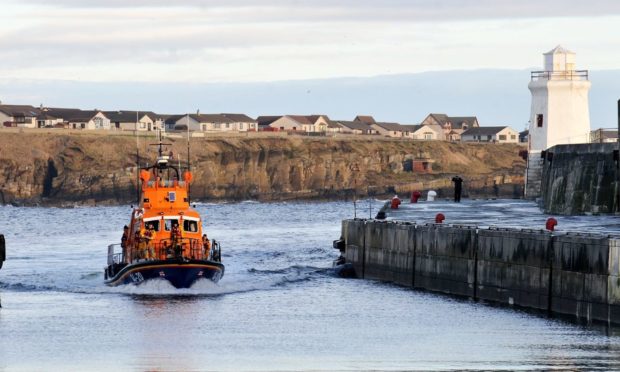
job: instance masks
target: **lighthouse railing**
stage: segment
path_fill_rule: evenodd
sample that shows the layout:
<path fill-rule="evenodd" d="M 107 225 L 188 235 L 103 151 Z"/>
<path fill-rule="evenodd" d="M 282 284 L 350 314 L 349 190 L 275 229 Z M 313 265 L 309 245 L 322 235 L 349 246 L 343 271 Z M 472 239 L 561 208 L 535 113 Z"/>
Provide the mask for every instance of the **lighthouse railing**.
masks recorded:
<path fill-rule="evenodd" d="M 531 71 L 531 81 L 544 80 L 589 80 L 589 74 L 588 70 L 568 70 L 564 71 Z"/>

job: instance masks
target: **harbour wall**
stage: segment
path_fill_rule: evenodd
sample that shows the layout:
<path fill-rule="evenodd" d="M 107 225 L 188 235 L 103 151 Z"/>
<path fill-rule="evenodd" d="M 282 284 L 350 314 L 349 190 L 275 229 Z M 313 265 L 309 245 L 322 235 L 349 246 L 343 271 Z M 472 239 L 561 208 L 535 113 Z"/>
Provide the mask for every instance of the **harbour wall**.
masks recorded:
<path fill-rule="evenodd" d="M 618 143 L 603 143 L 601 144 L 578 144 L 553 146 L 542 154 L 543 164 L 541 186 L 541 193 L 543 208 L 546 213 L 567 215 L 597 213 L 609 214 L 618 212 L 618 166 L 617 155 Z"/>
<path fill-rule="evenodd" d="M 608 324 L 620 324 L 620 239 L 601 235 L 553 233 L 540 230 L 493 228 L 480 229 L 475 226 L 432 224 L 421 225 L 405 222 L 354 219 L 342 221 L 342 236 L 345 242 L 345 258 L 353 267 L 357 277 L 392 282 L 403 286 L 544 311 L 550 314 L 574 317 L 588 321 L 604 322 Z"/>

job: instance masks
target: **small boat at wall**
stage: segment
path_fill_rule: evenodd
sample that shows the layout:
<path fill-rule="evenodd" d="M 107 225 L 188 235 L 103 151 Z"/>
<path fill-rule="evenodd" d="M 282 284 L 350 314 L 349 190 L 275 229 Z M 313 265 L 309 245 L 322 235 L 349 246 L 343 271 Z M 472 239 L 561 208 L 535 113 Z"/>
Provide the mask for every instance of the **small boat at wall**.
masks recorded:
<path fill-rule="evenodd" d="M 154 165 L 140 170 L 140 203 L 132 212 L 129 223 L 125 226 L 121 243 L 108 245 L 108 257 L 104 275 L 106 284 L 112 286 L 131 284 L 138 285 L 147 281 L 165 280 L 177 288 L 190 288 L 199 278 L 218 282 L 224 274 L 225 268 L 221 261 L 221 250 L 219 242 L 207 238 L 203 232 L 201 215 L 190 206 L 189 190 L 193 175 L 187 169 L 180 178 L 181 170 L 173 165 L 169 155 L 164 155 L 164 145 L 160 139 L 158 145 L 158 156 Z"/>

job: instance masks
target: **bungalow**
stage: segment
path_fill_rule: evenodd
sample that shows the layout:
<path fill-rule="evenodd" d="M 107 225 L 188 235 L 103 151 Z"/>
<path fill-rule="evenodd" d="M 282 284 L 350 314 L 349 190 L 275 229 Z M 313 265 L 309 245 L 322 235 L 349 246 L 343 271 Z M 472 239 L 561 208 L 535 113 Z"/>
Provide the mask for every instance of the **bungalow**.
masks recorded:
<path fill-rule="evenodd" d="M 10 105 L 0 104 L 0 122 L 4 127 L 9 127 L 37 128 L 37 117 L 40 113 L 40 110 L 30 105 Z"/>
<path fill-rule="evenodd" d="M 259 116 L 257 119 L 259 126 L 262 130 L 269 130 L 292 131 L 302 131 L 304 130 L 303 126 L 304 124 L 296 119 L 292 116 L 288 115 L 282 116 Z M 302 119 L 307 125 L 308 125 L 308 121 Z"/>
<path fill-rule="evenodd" d="M 365 123 L 369 125 L 376 124 L 376 123 L 375 119 L 371 116 L 363 115 L 359 115 L 354 118 L 354 121 L 359 122 Z"/>
<path fill-rule="evenodd" d="M 451 117 L 444 114 L 430 113 L 420 124 L 439 125 L 444 129 L 445 140 L 454 141 L 459 141 L 461 133 L 470 128 L 480 127 L 476 116 L 468 117 Z"/>
<path fill-rule="evenodd" d="M 378 134 L 389 137 L 397 138 L 401 138 L 405 136 L 405 128 L 401 124 L 395 123 L 378 122 L 374 124 L 371 124 L 371 127 L 376 130 Z"/>
<path fill-rule="evenodd" d="M 479 127 L 471 128 L 461 133 L 460 137 L 462 142 L 486 142 L 509 143 L 518 143 L 518 132 L 507 126 L 498 126 L 496 127 Z"/>
<path fill-rule="evenodd" d="M 174 126 L 174 130 L 186 130 L 199 132 L 216 131 L 232 131 L 234 121 L 220 114 L 202 114 L 198 113 L 196 114 L 189 114 L 180 116 L 176 121 Z"/>
<path fill-rule="evenodd" d="M 163 129 L 163 119 L 158 119 L 157 115 L 151 112 L 145 112 L 126 110 L 121 110 L 117 111 L 105 111 L 103 112 L 110 120 L 112 128 L 119 130 L 138 131 L 153 131 L 159 129 Z"/>
<path fill-rule="evenodd" d="M 282 116 L 259 116 L 257 120 L 260 129 L 262 130 L 300 131 L 310 133 L 317 133 L 336 132 L 340 131 L 340 126 L 336 125 L 325 115 L 286 115 Z"/>
<path fill-rule="evenodd" d="M 258 122 L 244 114 L 239 114 L 223 113 L 219 115 L 232 120 L 232 125 L 233 129 L 241 132 L 252 131 L 258 131 Z"/>
<path fill-rule="evenodd" d="M 96 110 L 88 111 L 78 110 L 64 117 L 63 118 L 64 127 L 71 129 L 104 130 L 109 130 L 111 127 L 110 120 L 100 111 L 94 111 Z"/>
<path fill-rule="evenodd" d="M 404 132 L 404 136 L 408 138 L 416 139 L 421 140 L 444 140 L 444 133 L 442 127 L 438 125 L 424 125 L 421 124 L 417 125 L 402 125 Z"/>
<path fill-rule="evenodd" d="M 376 128 L 374 130 L 370 125 L 365 122 L 359 121 L 336 121 L 342 128 L 342 133 L 348 133 L 364 135 L 373 134 L 377 134 Z"/>
<path fill-rule="evenodd" d="M 618 142 L 618 129 L 603 129 L 602 128 L 591 131 L 590 136 L 590 143 L 613 143 Z"/>

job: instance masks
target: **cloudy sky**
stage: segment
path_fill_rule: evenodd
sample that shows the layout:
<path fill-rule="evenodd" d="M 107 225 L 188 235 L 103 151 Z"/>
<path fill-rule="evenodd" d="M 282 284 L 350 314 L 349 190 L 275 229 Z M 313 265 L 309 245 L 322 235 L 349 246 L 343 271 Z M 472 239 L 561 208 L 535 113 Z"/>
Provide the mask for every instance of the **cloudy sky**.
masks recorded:
<path fill-rule="evenodd" d="M 620 1 L 614 0 L 355 0 L 0 0 L 0 79 L 33 79 L 108 82 L 120 81 L 163 82 L 248 82 L 371 76 L 431 71 L 491 68 L 522 69 L 541 66 L 543 53 L 559 43 L 577 52 L 578 67 L 592 69 L 616 69 L 620 60 Z"/>

